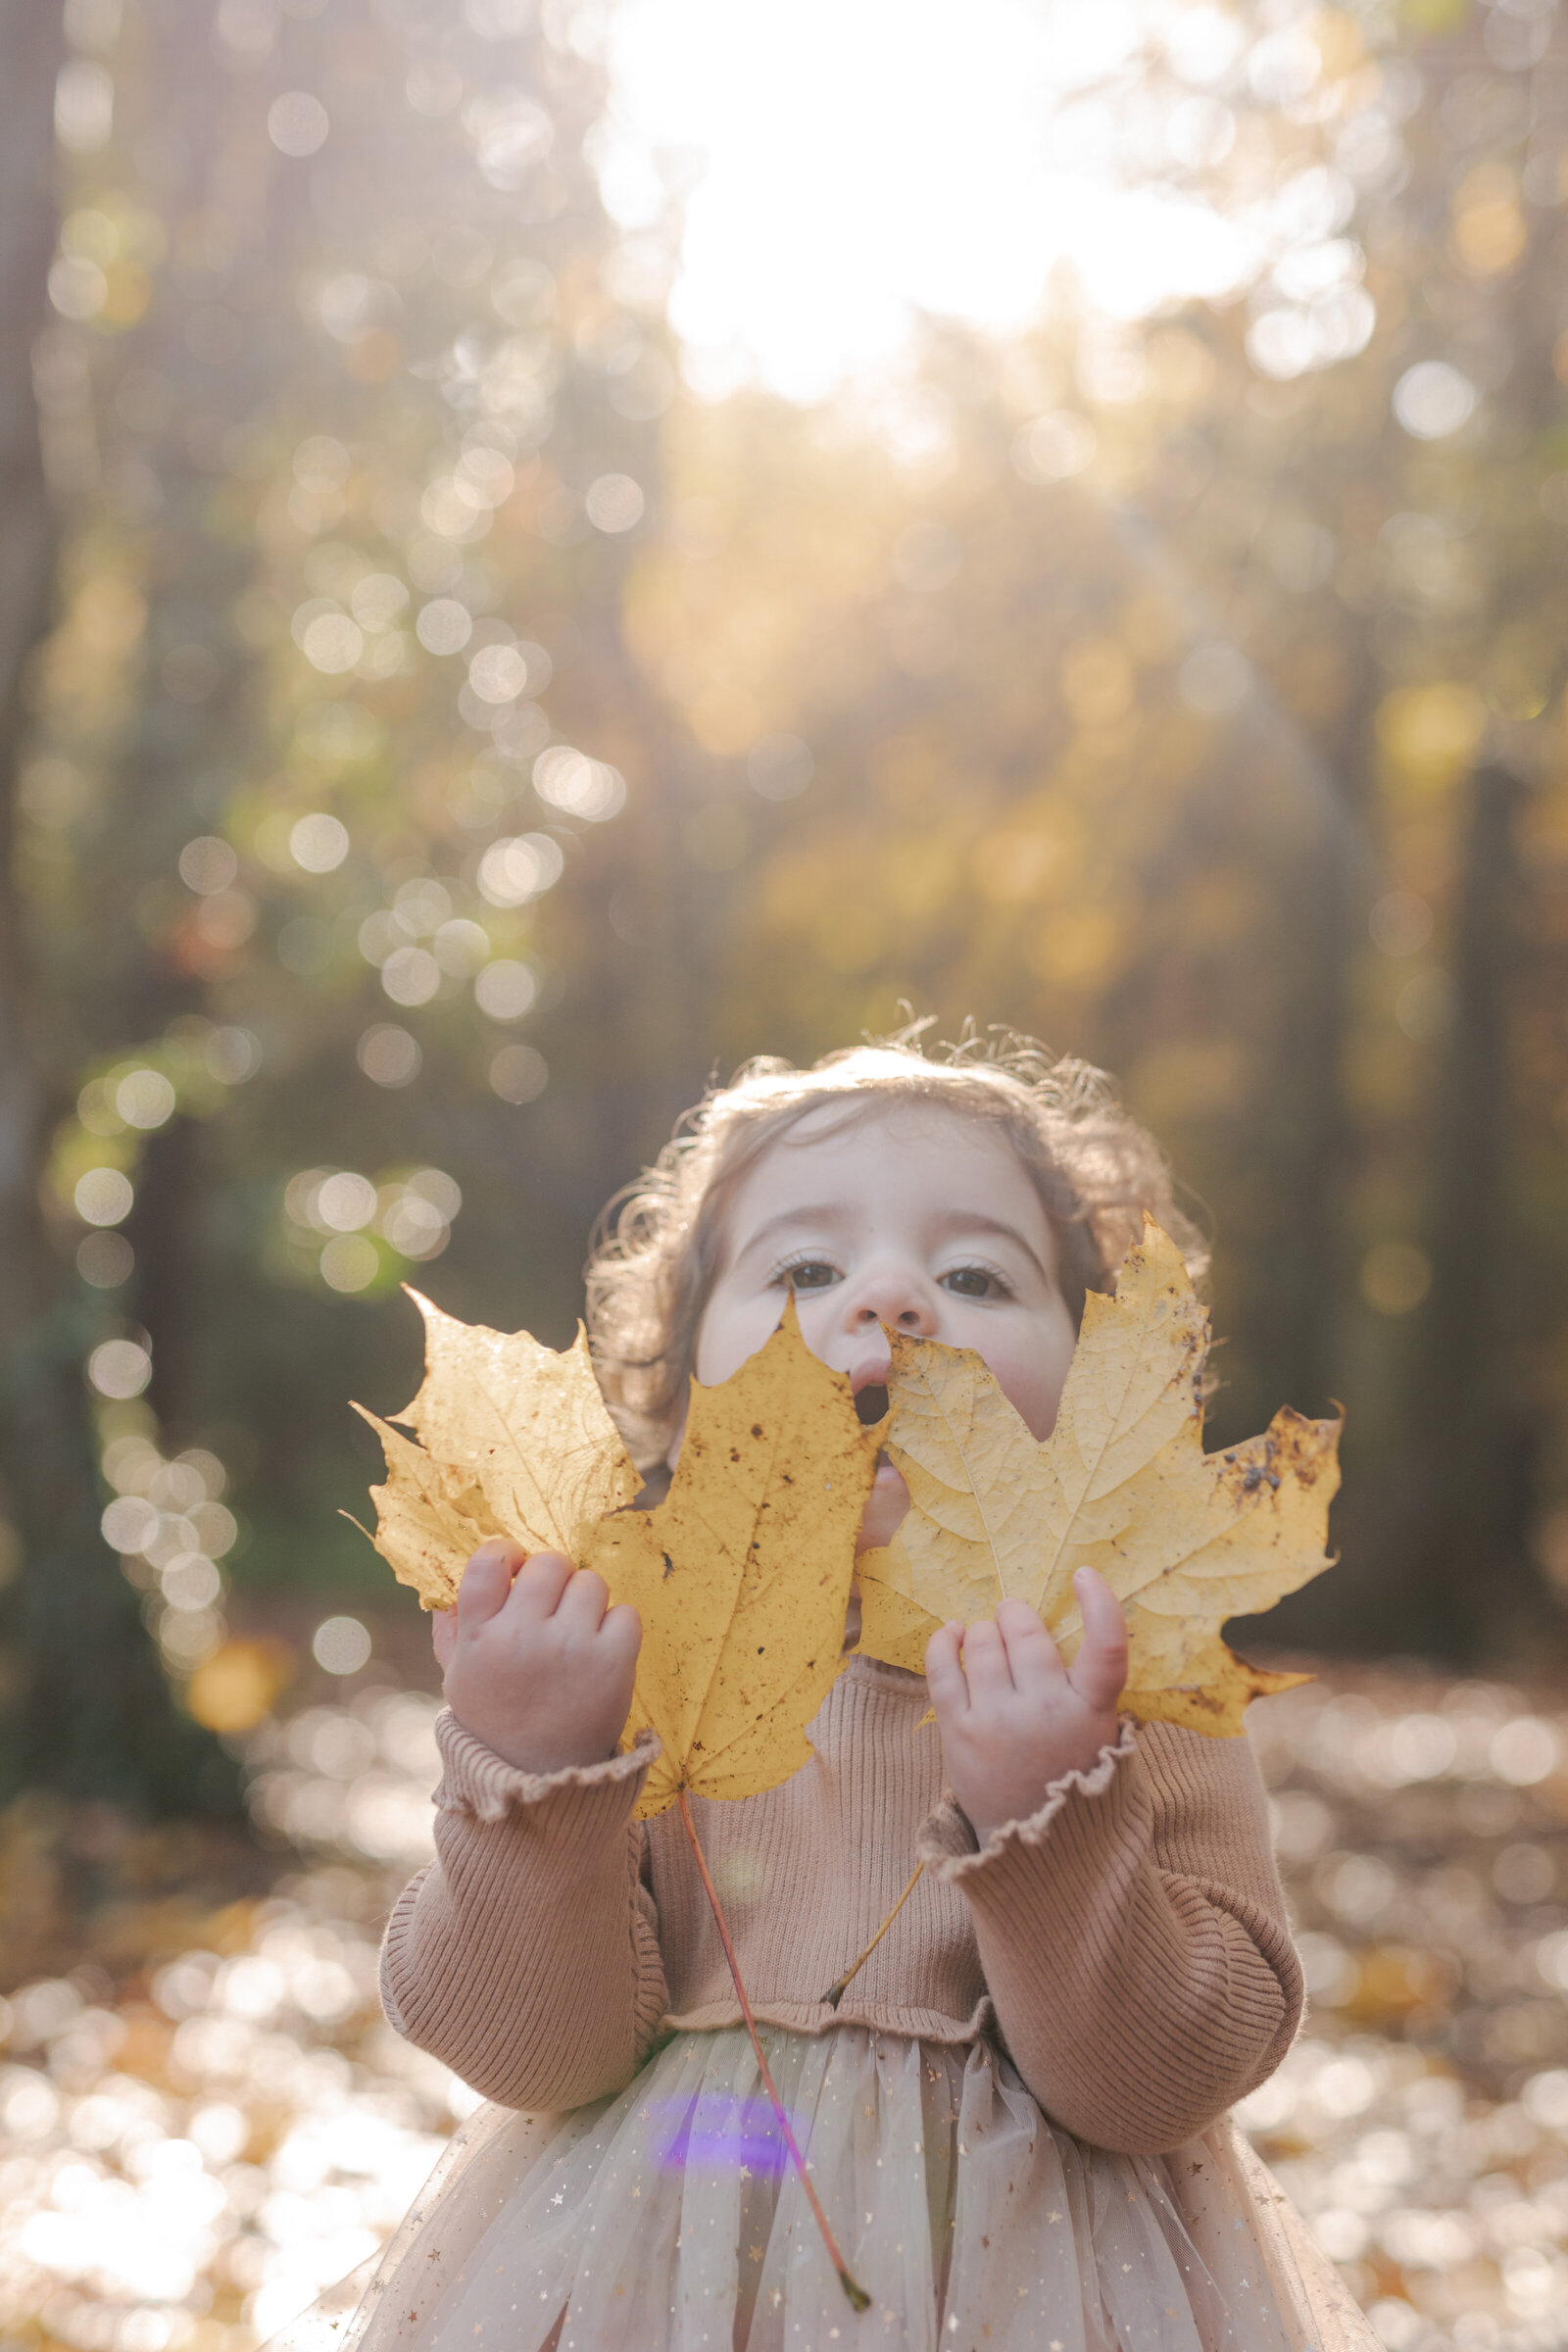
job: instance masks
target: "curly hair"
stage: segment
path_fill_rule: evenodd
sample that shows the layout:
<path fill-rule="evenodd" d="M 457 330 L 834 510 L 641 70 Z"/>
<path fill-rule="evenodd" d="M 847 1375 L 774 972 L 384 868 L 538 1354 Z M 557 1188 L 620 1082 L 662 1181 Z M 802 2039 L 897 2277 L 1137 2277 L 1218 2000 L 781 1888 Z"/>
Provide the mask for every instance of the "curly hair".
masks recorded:
<path fill-rule="evenodd" d="M 1076 1326 L 1088 1290 L 1109 1291 L 1127 1248 L 1141 1238 L 1146 1210 L 1179 1244 L 1195 1281 L 1206 1271 L 1208 1251 L 1196 1226 L 1176 1204 L 1171 1172 L 1154 1140 L 1124 1110 L 1106 1074 L 1007 1030 L 963 1038 L 927 1055 L 920 1022 L 887 1038 L 832 1053 L 807 1070 L 772 1056 L 754 1059 L 686 1114 L 653 1166 L 612 1200 L 598 1222 L 586 1270 L 588 1329 L 602 1390 L 634 1460 L 646 1470 L 663 1461 L 680 1422 L 701 1319 L 721 1262 L 724 1212 L 742 1178 L 764 1152 L 814 1110 L 837 1107 L 847 1125 L 895 1101 L 928 1103 L 991 1122 L 1006 1137 L 1038 1193 L 1057 1243 L 1063 1288 Z"/>

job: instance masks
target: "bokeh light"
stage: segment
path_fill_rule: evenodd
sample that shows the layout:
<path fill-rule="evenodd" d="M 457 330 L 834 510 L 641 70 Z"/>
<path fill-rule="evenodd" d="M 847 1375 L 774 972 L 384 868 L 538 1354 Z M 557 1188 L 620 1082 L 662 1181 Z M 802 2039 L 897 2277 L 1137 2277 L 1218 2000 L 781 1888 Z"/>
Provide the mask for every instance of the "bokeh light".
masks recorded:
<path fill-rule="evenodd" d="M 422 1055 L 416 1040 L 406 1030 L 394 1024 L 376 1023 L 365 1031 L 357 1043 L 356 1054 L 361 1069 L 379 1087 L 396 1088 L 408 1085 L 417 1076 L 422 1063 Z"/>
<path fill-rule="evenodd" d="M 333 1616 L 321 1622 L 313 1638 L 312 1651 L 318 1665 L 334 1676 L 348 1676 L 359 1672 L 369 1660 L 372 1645 L 370 1636 L 362 1622 L 350 1616 Z"/>
<path fill-rule="evenodd" d="M 99 1232 L 84 1237 L 75 1253 L 76 1266 L 84 1281 L 96 1289 L 115 1289 L 126 1282 L 134 1268 L 134 1250 L 122 1235 Z"/>
<path fill-rule="evenodd" d="M 79 1178 L 74 1188 L 74 1200 L 77 1214 L 88 1224 L 101 1227 L 117 1226 L 128 1215 L 134 1200 L 133 1187 L 122 1171 L 115 1168 L 100 1167 L 89 1170 Z"/>
<path fill-rule="evenodd" d="M 1402 374 L 1394 388 L 1393 404 L 1396 416 L 1406 432 L 1421 440 L 1441 440 L 1458 431 L 1473 416 L 1477 400 L 1476 386 L 1455 367 L 1443 359 L 1419 362 Z"/>
<path fill-rule="evenodd" d="M 88 1379 L 101 1396 L 111 1399 L 123 1400 L 139 1396 L 149 1384 L 152 1372 L 151 1354 L 147 1347 L 131 1338 L 104 1341 L 90 1352 L 87 1363 Z"/>

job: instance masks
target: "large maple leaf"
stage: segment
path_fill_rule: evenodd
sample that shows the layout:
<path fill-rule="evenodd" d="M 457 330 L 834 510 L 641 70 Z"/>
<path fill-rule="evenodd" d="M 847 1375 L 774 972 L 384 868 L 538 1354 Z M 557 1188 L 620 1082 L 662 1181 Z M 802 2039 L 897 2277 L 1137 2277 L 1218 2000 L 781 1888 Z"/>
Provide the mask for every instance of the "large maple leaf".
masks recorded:
<path fill-rule="evenodd" d="M 377 1506 L 376 1547 L 428 1610 L 453 1606 L 466 1559 L 488 1537 L 507 1536 L 530 1552 L 549 1548 L 579 1559 L 601 1517 L 629 1503 L 642 1484 L 602 1398 L 581 1326 L 571 1349 L 553 1351 L 522 1331 L 511 1335 L 458 1321 L 411 1290 L 425 1324 L 426 1374 L 413 1401 L 392 1418 L 415 1431 L 423 1444 L 416 1446 L 364 1407 L 355 1406 L 381 1438 L 387 1458 L 387 1484 L 370 1490 Z"/>
<path fill-rule="evenodd" d="M 682 1788 L 720 1798 L 758 1793 L 789 1777 L 810 1752 L 805 1732 L 840 1670 L 857 1534 L 875 1475 L 881 1432 L 860 1425 L 848 1377 L 833 1372 L 806 1348 L 791 1299 L 782 1322 L 763 1348 L 725 1383 L 707 1389 L 694 1381 L 680 1456 L 666 1499 L 650 1513 L 629 1512 L 602 1521 L 582 1556 L 605 1577 L 612 1599 L 637 1606 L 645 1627 L 629 1730 L 651 1725 L 664 1750 L 650 1772 L 640 1808 L 645 1815 L 663 1810 Z"/>
<path fill-rule="evenodd" d="M 1037 1443 L 977 1353 L 893 1334 L 888 1452 L 908 1486 L 912 1504 L 896 1543 L 859 1560 L 863 1651 L 920 1672 L 926 1640 L 939 1623 L 990 1614 L 1003 1596 L 1018 1595 L 1036 1607 L 1070 1660 L 1083 1634 L 1070 1577 L 1082 1563 L 1098 1568 L 1123 1602 L 1132 1643 L 1121 1711 L 1228 1737 L 1240 1732 L 1247 1699 L 1305 1678 L 1265 1673 L 1235 1657 L 1219 1637 L 1225 1619 L 1265 1609 L 1331 1564 L 1324 1549 L 1328 1507 L 1338 1484 L 1338 1421 L 1312 1422 L 1285 1408 L 1263 1436 L 1211 1456 L 1202 1452 L 1201 1374 L 1209 1329 L 1175 1245 L 1150 1220 L 1143 1244 L 1128 1253 L 1113 1298 L 1091 1293 L 1053 1436 Z"/>
<path fill-rule="evenodd" d="M 630 1601 L 642 1615 L 643 1641 L 627 1738 L 650 1725 L 663 1744 L 640 1801 L 643 1815 L 663 1810 L 683 1788 L 724 1798 L 758 1793 L 790 1776 L 809 1752 L 805 1731 L 840 1669 L 857 1533 L 875 1473 L 880 1432 L 860 1425 L 849 1381 L 813 1356 L 801 1338 L 792 1300 L 770 1341 L 727 1382 L 708 1389 L 694 1381 L 680 1458 L 666 1499 L 648 1513 L 624 1510 L 640 1483 L 599 1394 L 584 1337 L 560 1354 L 531 1339 L 461 1324 L 413 1293 L 426 1323 L 426 1374 L 416 1397 L 396 1419 L 416 1430 L 421 1446 L 366 1412 L 387 1450 L 388 1482 L 376 1490 L 376 1547 L 428 1607 L 451 1606 L 466 1556 L 489 1536 L 506 1535 L 527 1550 L 556 1549 L 604 1575 L 613 1601 Z"/>

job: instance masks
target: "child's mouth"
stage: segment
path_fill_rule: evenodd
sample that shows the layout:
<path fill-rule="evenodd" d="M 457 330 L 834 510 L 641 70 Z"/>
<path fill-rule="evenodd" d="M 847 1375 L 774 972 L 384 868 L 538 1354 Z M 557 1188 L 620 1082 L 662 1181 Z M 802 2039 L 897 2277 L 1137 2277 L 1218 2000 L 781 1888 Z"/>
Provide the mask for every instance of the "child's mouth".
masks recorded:
<path fill-rule="evenodd" d="M 889 1395 L 885 1383 L 863 1386 L 854 1397 L 858 1420 L 862 1426 L 870 1427 L 884 1418 L 889 1409 Z"/>

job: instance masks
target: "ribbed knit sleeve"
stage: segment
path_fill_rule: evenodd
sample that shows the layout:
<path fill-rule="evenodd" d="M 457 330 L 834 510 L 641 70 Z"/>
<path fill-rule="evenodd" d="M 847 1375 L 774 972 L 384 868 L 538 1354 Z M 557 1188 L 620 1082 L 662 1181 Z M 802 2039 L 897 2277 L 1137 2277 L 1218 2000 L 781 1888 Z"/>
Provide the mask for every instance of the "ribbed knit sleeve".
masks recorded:
<path fill-rule="evenodd" d="M 514 2109 L 550 2110 L 578 2106 L 624 2086 L 644 2055 L 667 2004 L 653 1898 L 641 1881 L 642 1835 L 631 1815 L 658 1741 L 647 1733 L 632 1751 L 596 1765 L 534 1777 L 512 1768 L 446 1712 L 436 1726 L 445 1770 L 436 1793 L 436 1862 L 414 1880 L 397 1902 L 383 1942 L 382 2001 L 393 2027 L 488 2097 Z"/>
<path fill-rule="evenodd" d="M 1064 1776 L 1031 1819 L 1000 1828 L 981 1851 L 963 1815 L 946 1804 L 924 1825 L 920 1848 L 929 1868 L 967 1896 L 987 1985 L 1014 2063 L 1050 2117 L 1079 2137 L 1121 2153 L 1165 2153 L 1191 2138 L 1274 2071 L 1288 2049 L 1299 2018 L 1303 1989 L 1271 1852 L 1262 1786 L 1247 1740 L 1212 1740 L 1175 1726 L 1127 1726 L 1089 1772 Z"/>

